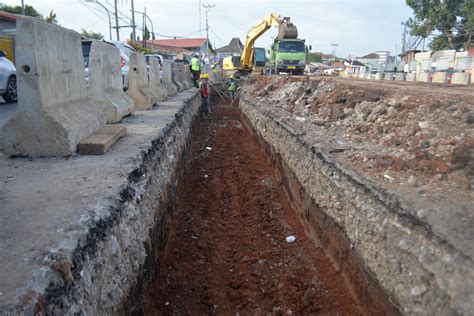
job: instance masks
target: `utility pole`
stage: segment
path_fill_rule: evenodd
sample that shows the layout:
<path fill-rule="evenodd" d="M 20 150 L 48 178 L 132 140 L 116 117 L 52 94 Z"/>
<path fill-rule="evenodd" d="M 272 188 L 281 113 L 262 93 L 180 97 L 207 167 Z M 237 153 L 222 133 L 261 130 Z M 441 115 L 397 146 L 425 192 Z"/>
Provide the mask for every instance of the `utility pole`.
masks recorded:
<path fill-rule="evenodd" d="M 146 13 L 146 9 L 145 7 L 144 12 L 145 12 L 143 16 L 143 24 L 142 22 L 143 27 L 142 42 L 143 49 L 144 48 L 146 48 L 146 19 L 145 17 Z"/>
<path fill-rule="evenodd" d="M 131 4 L 132 18 L 132 42 L 135 43 L 136 37 L 136 31 L 135 18 L 134 1 L 135 0 L 131 0 Z"/>
<path fill-rule="evenodd" d="M 201 38 L 202 36 L 202 13 L 201 0 L 198 1 L 199 5 L 199 32 Z"/>
<path fill-rule="evenodd" d="M 24 0 L 22 0 L 21 3 L 21 14 L 24 15 L 25 15 L 25 11 Z"/>
<path fill-rule="evenodd" d="M 334 60 L 333 67 L 335 67 L 336 59 L 336 50 L 339 45 L 337 43 L 334 43 L 330 45 L 333 47 L 333 52 Z"/>
<path fill-rule="evenodd" d="M 115 25 L 116 31 L 117 41 L 121 40 L 120 39 L 119 30 L 119 26 L 118 13 L 117 0 L 114 0 L 115 13 L 115 17 L 116 27 Z"/>
<path fill-rule="evenodd" d="M 210 5 L 209 4 L 207 5 L 203 5 L 206 11 L 206 46 L 206 54 L 208 54 L 209 48 L 209 32 L 208 15 L 209 11 L 215 6 L 214 4 Z"/>
<path fill-rule="evenodd" d="M 406 37 L 407 31 L 407 27 L 406 23 L 402 22 L 401 21 L 401 25 L 405 26 L 404 27 L 402 38 L 402 49 L 401 53 L 403 54 L 407 49 Z"/>

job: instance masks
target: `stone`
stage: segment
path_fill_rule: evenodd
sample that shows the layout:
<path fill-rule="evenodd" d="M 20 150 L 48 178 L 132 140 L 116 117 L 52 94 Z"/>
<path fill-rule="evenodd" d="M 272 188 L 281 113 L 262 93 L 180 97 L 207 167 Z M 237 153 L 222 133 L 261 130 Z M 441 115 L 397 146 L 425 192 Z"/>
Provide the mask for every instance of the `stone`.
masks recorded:
<path fill-rule="evenodd" d="M 427 129 L 429 126 L 429 122 L 427 121 L 422 121 L 418 123 L 418 125 L 420 128 L 421 129 Z"/>
<path fill-rule="evenodd" d="M 387 116 L 390 120 L 391 119 L 397 116 L 398 115 L 398 111 L 394 108 L 396 107 L 389 107 L 387 111 Z"/>
<path fill-rule="evenodd" d="M 471 184 L 468 177 L 467 176 L 464 171 L 460 170 L 452 172 L 448 175 L 448 181 L 458 188 L 467 190 L 471 189 Z"/>
<path fill-rule="evenodd" d="M 407 183 L 414 187 L 418 187 L 418 179 L 413 175 L 412 175 L 408 178 L 407 182 L 409 182 Z"/>

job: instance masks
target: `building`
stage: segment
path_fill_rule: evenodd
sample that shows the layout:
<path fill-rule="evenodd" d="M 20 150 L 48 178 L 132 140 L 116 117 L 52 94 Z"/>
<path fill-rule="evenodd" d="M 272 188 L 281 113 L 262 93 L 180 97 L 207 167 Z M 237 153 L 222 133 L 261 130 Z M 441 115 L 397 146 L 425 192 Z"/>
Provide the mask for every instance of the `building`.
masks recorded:
<path fill-rule="evenodd" d="M 173 54 L 177 55 L 179 53 L 185 52 L 198 53 L 202 56 L 204 56 L 207 48 L 208 43 L 206 38 L 181 38 L 179 39 L 166 39 L 152 40 L 146 41 L 150 46 L 154 52 L 166 51 Z"/>
<path fill-rule="evenodd" d="M 240 40 L 239 38 L 232 38 L 228 45 L 224 46 L 220 48 L 216 49 L 216 52 L 218 59 L 222 59 L 229 56 L 241 55 L 243 50 L 244 46 Z"/>

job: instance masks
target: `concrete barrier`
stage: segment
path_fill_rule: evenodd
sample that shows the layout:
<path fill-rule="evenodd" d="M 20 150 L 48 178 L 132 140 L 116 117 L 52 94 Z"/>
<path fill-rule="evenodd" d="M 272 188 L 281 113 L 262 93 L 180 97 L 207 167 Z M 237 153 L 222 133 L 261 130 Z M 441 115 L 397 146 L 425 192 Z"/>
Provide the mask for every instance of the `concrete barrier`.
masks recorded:
<path fill-rule="evenodd" d="M 389 81 L 393 80 L 393 75 L 395 74 L 391 73 L 385 73 L 383 79 L 387 81 Z"/>
<path fill-rule="evenodd" d="M 160 74 L 160 67 L 159 62 L 157 58 L 150 58 L 149 69 L 149 82 L 150 86 L 155 93 L 157 97 L 158 101 L 163 101 L 167 99 L 168 93 L 167 89 L 166 89 L 161 81 Z"/>
<path fill-rule="evenodd" d="M 366 74 L 364 73 L 360 73 L 358 76 L 358 78 L 363 79 L 367 78 L 366 77 Z"/>
<path fill-rule="evenodd" d="M 403 73 L 396 73 L 395 80 L 398 81 L 405 81 L 405 75 L 407 74 Z"/>
<path fill-rule="evenodd" d="M 407 73 L 405 79 L 407 81 L 411 82 L 415 82 L 417 78 L 416 77 L 416 73 L 412 72 L 413 73 Z"/>
<path fill-rule="evenodd" d="M 0 137 L 3 143 L 3 150 L 8 155 L 31 156 L 63 156 L 73 154 L 76 150 L 77 144 L 104 126 L 106 120 L 104 112 L 89 99 L 84 77 L 84 68 L 80 35 L 73 31 L 32 18 L 18 16 L 17 21 L 16 50 L 18 93 L 19 97 L 17 114 L 3 126 Z"/>
<path fill-rule="evenodd" d="M 122 79 L 119 62 L 120 58 L 120 52 L 116 47 L 101 41 L 93 41 L 91 47 L 89 63 L 89 90 L 90 96 L 96 105 L 102 106 L 105 113 L 108 123 L 117 123 L 125 116 L 133 114 L 135 107 L 133 100 L 123 91 Z"/>
<path fill-rule="evenodd" d="M 468 73 L 463 73 L 457 72 L 459 73 L 454 73 L 451 80 L 451 84 L 457 84 L 464 85 L 468 85 L 470 80 L 470 74 Z"/>
<path fill-rule="evenodd" d="M 416 77 L 417 80 L 415 81 L 422 82 L 429 82 L 430 77 L 428 72 L 420 72 Z"/>
<path fill-rule="evenodd" d="M 445 72 L 436 72 L 433 74 L 432 81 L 434 83 L 445 83 L 447 78 L 447 73 Z"/>
<path fill-rule="evenodd" d="M 384 76 L 384 73 L 382 73 L 378 72 L 377 74 L 376 72 L 375 79 L 376 80 L 383 80 Z"/>
<path fill-rule="evenodd" d="M 183 77 L 181 73 L 182 71 L 182 69 L 178 63 L 174 62 L 171 65 L 172 81 L 176 86 L 178 90 L 178 92 L 180 92 L 184 91 L 184 86 L 182 82 L 182 79 Z"/>
<path fill-rule="evenodd" d="M 187 89 L 193 87 L 192 77 L 189 65 L 184 65 L 183 63 L 184 71 L 184 76 L 183 81 L 186 88 Z"/>
<path fill-rule="evenodd" d="M 178 91 L 178 90 L 177 86 L 173 83 L 172 78 L 172 62 L 164 59 L 163 64 L 163 76 L 162 80 L 163 84 L 167 90 L 168 92 L 168 96 L 176 95 Z"/>
<path fill-rule="evenodd" d="M 147 71 L 145 57 L 142 53 L 132 53 L 130 57 L 129 80 L 129 88 L 127 91 L 128 95 L 132 98 L 135 103 L 136 109 L 144 110 L 149 109 L 157 102 L 157 97 L 152 89 L 149 84 Z"/>

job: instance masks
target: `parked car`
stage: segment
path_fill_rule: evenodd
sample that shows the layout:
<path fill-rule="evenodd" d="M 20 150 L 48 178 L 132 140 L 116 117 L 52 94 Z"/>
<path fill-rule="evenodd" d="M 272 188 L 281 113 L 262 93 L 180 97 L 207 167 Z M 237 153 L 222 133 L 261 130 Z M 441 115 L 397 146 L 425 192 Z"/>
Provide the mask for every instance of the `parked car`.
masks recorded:
<path fill-rule="evenodd" d="M 17 89 L 16 74 L 16 70 L 15 66 L 11 61 L 6 58 L 6 54 L 4 51 L 0 51 L 0 93 L 4 99 L 8 103 L 12 103 L 17 102 Z"/>
<path fill-rule="evenodd" d="M 118 48 L 120 52 L 120 65 L 122 77 L 123 87 L 124 90 L 127 90 L 129 85 L 128 83 L 129 63 L 129 58 L 132 52 L 135 52 L 135 49 L 127 44 L 117 41 L 109 41 L 103 40 L 104 42 L 114 46 Z M 93 40 L 83 40 L 82 43 L 83 54 L 86 84 L 88 84 L 89 63 L 90 53 L 91 47 Z"/>

